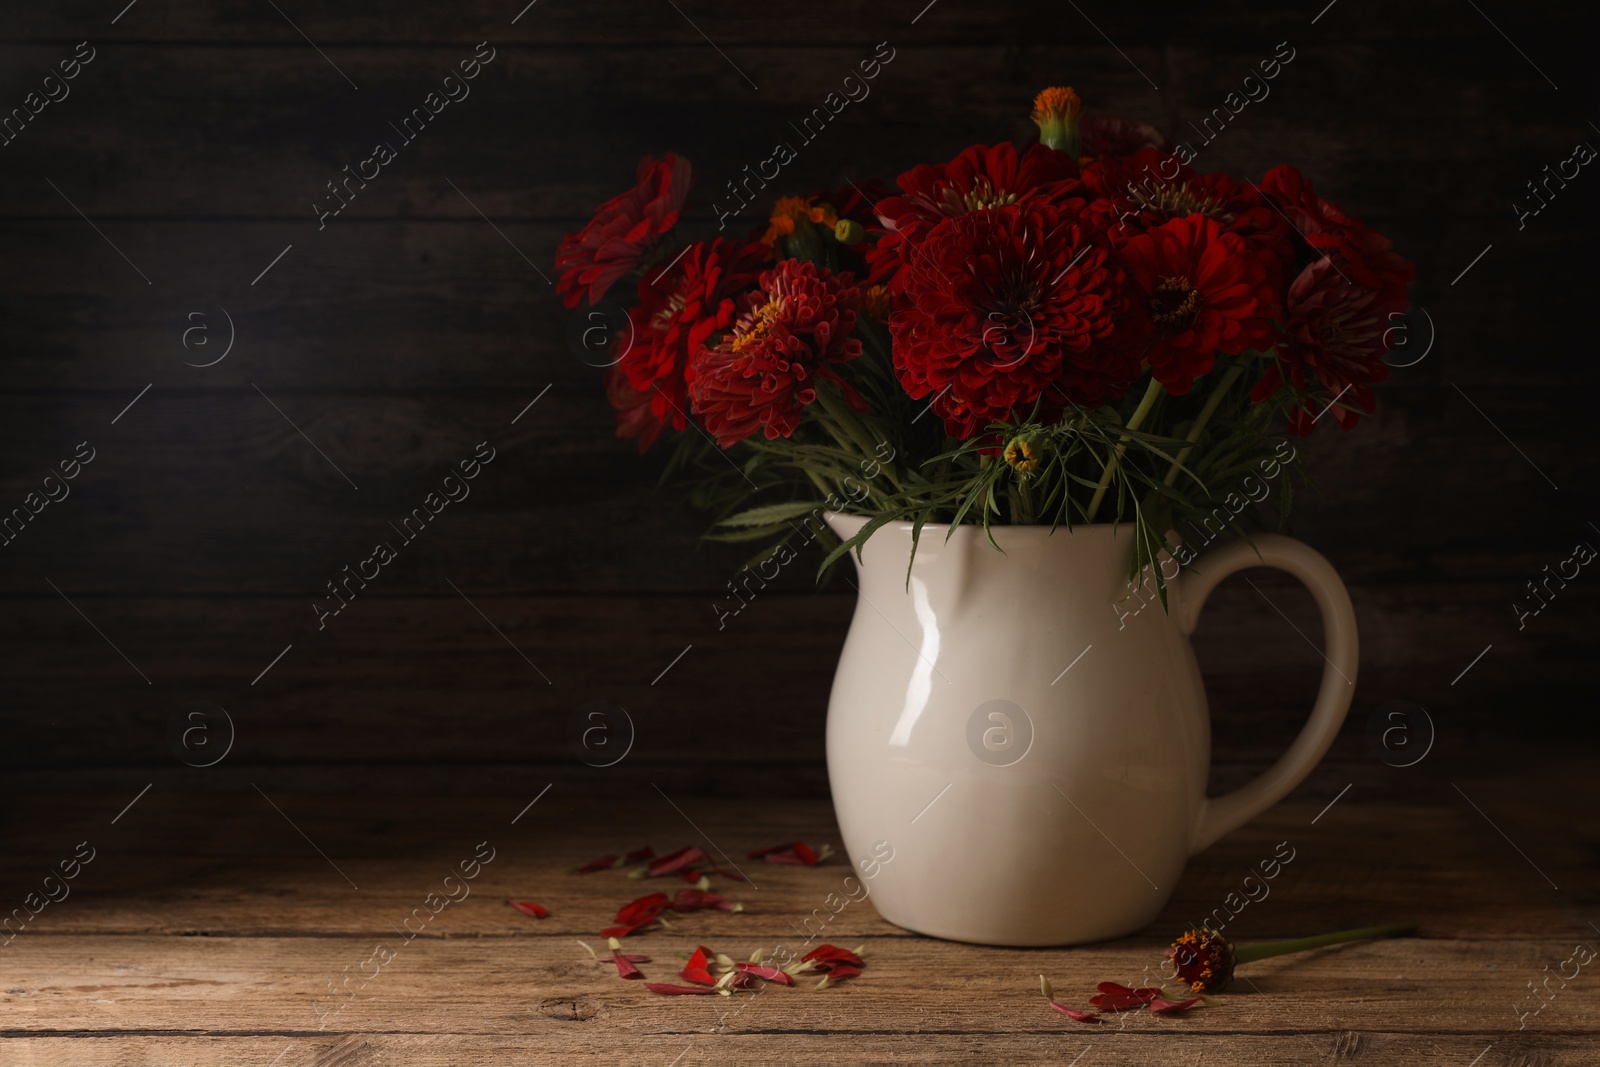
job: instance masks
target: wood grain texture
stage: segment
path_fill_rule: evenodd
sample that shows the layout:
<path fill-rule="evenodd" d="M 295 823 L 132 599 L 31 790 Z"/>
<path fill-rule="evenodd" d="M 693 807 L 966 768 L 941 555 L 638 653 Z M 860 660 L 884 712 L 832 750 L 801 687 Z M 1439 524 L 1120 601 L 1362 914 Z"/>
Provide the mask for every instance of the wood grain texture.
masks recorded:
<path fill-rule="evenodd" d="M 1395 12 L 1348 0 L 1318 14 L 1287 3 L 1069 12 L 1034 4 L 750 4 L 459 5 L 443 12 L 395 2 L 345 11 L 220 2 L 180 11 L 143 0 L 118 16 L 81 2 L 19 13 L 0 29 L 0 102 L 17 101 L 82 38 L 99 48 L 72 88 L 0 152 L 1 506 L 14 507 L 79 440 L 99 449 L 95 464 L 0 553 L 0 669 L 18 714 L 1 757 L 11 769 L 171 765 L 158 737 L 174 704 L 205 697 L 253 721 L 237 757 L 314 776 L 318 767 L 421 767 L 429 757 L 497 770 L 563 765 L 557 721 L 574 700 L 603 693 L 659 722 L 636 756 L 665 773 L 690 758 L 725 770 L 755 764 L 820 790 L 821 708 L 850 605 L 830 594 L 811 601 L 801 565 L 723 634 L 713 611 L 744 553 L 701 544 L 702 520 L 652 486 L 659 463 L 612 439 L 596 372 L 572 355 L 565 312 L 544 280 L 558 238 L 627 180 L 638 154 L 675 147 L 693 158 L 700 184 L 685 232 L 710 233 L 716 187 L 766 151 L 880 39 L 894 43 L 896 58 L 784 175 L 786 188 L 821 188 L 951 155 L 968 143 L 1029 135 L 1024 104 L 1040 85 L 1069 79 L 1099 108 L 1146 116 L 1181 137 L 1283 39 L 1296 58 L 1203 152 L 1200 165 L 1254 174 L 1285 160 L 1316 176 L 1319 190 L 1381 226 L 1420 267 L 1415 293 L 1437 332 L 1428 358 L 1391 376 L 1380 412 L 1351 434 L 1308 444 L 1321 494 L 1301 493 L 1294 532 L 1327 553 L 1353 586 L 1366 641 L 1365 674 L 1343 753 L 1365 765 L 1364 717 L 1387 699 L 1409 698 L 1450 716 L 1440 744 L 1472 745 L 1497 723 L 1518 735 L 1594 736 L 1581 707 L 1600 603 L 1582 578 L 1523 630 L 1512 605 L 1600 519 L 1592 470 L 1592 199 L 1576 183 L 1520 230 L 1510 205 L 1587 131 L 1579 8 L 1548 2 L 1492 13 L 1435 0 Z M 1303 597 L 1276 582 L 1262 587 L 1310 637 L 1309 645 L 1243 588 L 1223 590 L 1200 635 L 1224 768 L 1263 759 L 1293 730 L 1317 664 Z M 324 634 L 309 606 L 481 439 L 501 449 L 495 464 Z M 319 231 L 310 201 L 483 39 L 497 58 L 342 214 Z M 225 307 L 237 331 L 228 360 L 197 370 L 181 339 L 198 311 L 219 346 Z M 559 683 L 547 688 L 453 588 L 453 583 Z M 77 603 L 157 684 L 148 687 L 50 586 Z M 691 642 L 668 699 L 647 680 Z M 288 643 L 271 698 L 248 682 Z"/>
<path fill-rule="evenodd" d="M 798 926 L 850 872 L 837 860 L 809 870 L 747 862 L 747 849 L 797 837 L 836 841 L 828 806 L 804 802 L 718 802 L 679 796 L 681 812 L 657 795 L 599 802 L 555 790 L 511 825 L 520 802 L 440 799 L 327 801 L 268 788 L 215 793 L 202 809 L 184 792 L 159 787 L 111 826 L 123 795 L 12 796 L 5 808 L 16 845 L 0 862 L 0 886 L 16 897 L 72 842 L 88 837 L 98 850 L 68 898 L 50 906 L 3 950 L 8 974 L 0 1041 L 9 1062 L 66 1063 L 114 1055 L 123 1063 L 327 1063 L 576 1062 L 595 1055 L 632 1062 L 706 1062 L 733 1054 L 755 1062 L 1063 1062 L 1092 1044 L 1097 1063 L 1459 1062 L 1491 1049 L 1488 1064 L 1581 1064 L 1600 1032 L 1600 1006 L 1583 976 L 1558 991 L 1538 1015 L 1517 1016 L 1526 985 L 1588 941 L 1599 829 L 1581 764 L 1549 756 L 1509 771 L 1523 789 L 1466 779 L 1463 784 L 1564 889 L 1552 891 L 1511 848 L 1484 844 L 1481 815 L 1448 794 L 1421 805 L 1286 803 L 1195 859 L 1161 918 L 1137 936 L 1101 945 L 1045 950 L 988 949 L 920 938 L 882 922 L 867 902 L 848 905 L 823 926 L 823 940 L 865 948 L 868 972 L 838 990 L 774 989 L 723 1000 L 657 998 L 590 961 L 580 947 L 623 901 L 658 887 L 610 871 L 576 877 L 563 870 L 600 852 L 695 843 L 728 853 L 756 883 L 720 885 L 746 912 L 684 916 L 676 928 L 629 939 L 652 981 L 677 971 L 671 953 L 701 942 L 735 954 L 807 947 Z M 1036 993 L 1041 971 L 1069 1003 L 1083 1002 L 1098 980 L 1149 981 L 1166 938 L 1218 902 L 1284 839 L 1297 850 L 1266 898 L 1243 910 L 1229 931 L 1247 941 L 1414 915 L 1424 923 L 1419 938 L 1352 946 L 1251 965 L 1236 989 L 1181 1020 L 1132 1015 L 1094 1028 L 1052 1014 Z M 446 907 L 413 941 L 392 932 L 452 866 L 485 840 L 495 850 L 463 901 Z M 367 983 L 342 983 L 383 942 L 396 957 Z M 503 905 L 509 895 L 549 906 L 551 918 L 534 922 Z M 1573 814 L 1554 819 L 1526 790 L 1532 774 L 1543 778 L 1543 800 Z"/>

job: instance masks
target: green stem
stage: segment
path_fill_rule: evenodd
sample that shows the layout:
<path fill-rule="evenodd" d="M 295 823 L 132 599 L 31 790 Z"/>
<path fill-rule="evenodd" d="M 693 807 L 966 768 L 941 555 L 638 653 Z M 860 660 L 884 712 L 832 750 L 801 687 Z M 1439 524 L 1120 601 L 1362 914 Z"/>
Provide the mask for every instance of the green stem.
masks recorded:
<path fill-rule="evenodd" d="M 815 393 L 823 409 L 863 452 L 866 461 L 877 465 L 897 491 L 902 487 L 890 463 L 886 463 L 878 459 L 878 450 L 860 430 L 858 421 L 847 405 L 841 402 L 841 398 L 834 395 L 831 387 L 819 382 Z"/>
<path fill-rule="evenodd" d="M 1091 524 L 1108 489 L 1116 468 L 1128 445 L 1129 437 L 1125 434 L 1120 440 L 1103 472 L 1086 514 L 1086 522 Z M 1127 431 L 1137 430 L 1147 416 L 1162 393 L 1162 384 L 1152 377 L 1144 395 L 1125 427 Z"/>
<path fill-rule="evenodd" d="M 1363 940 L 1404 936 L 1415 933 L 1419 927 L 1417 923 L 1399 923 L 1367 927 L 1303 938 L 1257 943 L 1234 948 L 1235 961 L 1237 965 L 1277 956 L 1331 945 Z"/>
<path fill-rule="evenodd" d="M 1164 480 L 1164 484 L 1169 487 L 1173 485 L 1180 469 L 1191 453 L 1196 442 L 1223 399 L 1245 370 L 1245 365 L 1241 357 L 1224 375 L 1217 388 L 1208 399 L 1199 414 L 1186 438 L 1187 443 L 1175 459 Z"/>
<path fill-rule="evenodd" d="M 809 479 L 823 495 L 823 501 L 825 505 L 828 499 L 836 495 L 834 491 L 829 489 L 827 485 L 822 478 L 813 471 L 807 468 L 802 468 Z"/>

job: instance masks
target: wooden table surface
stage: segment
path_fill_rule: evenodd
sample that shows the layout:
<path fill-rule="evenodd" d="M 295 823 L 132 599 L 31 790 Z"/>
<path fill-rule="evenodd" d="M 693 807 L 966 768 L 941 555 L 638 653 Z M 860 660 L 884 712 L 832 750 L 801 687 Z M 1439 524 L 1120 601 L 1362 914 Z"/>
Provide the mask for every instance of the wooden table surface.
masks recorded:
<path fill-rule="evenodd" d="M 811 869 L 746 860 L 749 849 L 795 839 L 838 843 L 831 807 L 813 799 L 739 800 L 629 788 L 629 795 L 597 800 L 562 783 L 527 806 L 542 782 L 518 798 L 334 795 L 273 791 L 268 781 L 196 794 L 164 785 L 139 796 L 86 793 L 12 797 L 0 874 L 7 909 L 20 906 L 60 861 L 94 852 L 61 901 L 49 903 L 0 950 L 0 1064 L 305 1065 L 618 1064 L 992 1062 L 1158 1065 L 1376 1063 L 1488 1067 L 1600 1063 L 1600 968 L 1571 963 L 1577 945 L 1600 946 L 1600 837 L 1590 764 L 1567 758 L 1502 776 L 1434 782 L 1404 801 L 1365 781 L 1329 806 L 1322 794 L 1292 799 L 1194 859 L 1159 921 L 1136 936 L 1100 945 L 1044 950 L 992 949 L 913 936 L 880 920 L 869 902 L 848 904 L 828 921 L 820 940 L 865 950 L 866 973 L 834 989 L 768 988 L 729 997 L 664 998 L 590 960 L 578 940 L 604 946 L 597 934 L 623 902 L 681 881 L 632 882 L 619 870 L 576 876 L 567 869 L 598 854 L 651 844 L 659 853 L 692 844 L 724 850 L 754 881 L 713 880 L 744 912 L 697 912 L 629 940 L 650 980 L 675 980 L 678 953 L 703 943 L 734 956 L 810 947 L 798 927 L 851 872 L 838 858 Z M 1244 942 L 1413 918 L 1421 923 L 1420 937 L 1326 949 L 1247 966 L 1233 990 L 1182 1018 L 1134 1013 L 1087 1025 L 1051 1012 L 1038 993 L 1038 975 L 1049 974 L 1061 1000 L 1084 1005 L 1098 981 L 1148 982 L 1167 940 L 1224 900 L 1283 841 L 1295 852 L 1262 899 L 1246 906 L 1228 929 Z M 397 931 L 461 860 L 492 853 L 463 899 L 445 906 L 410 941 Z M 545 903 L 548 919 L 527 919 L 504 903 L 509 896 Z"/>

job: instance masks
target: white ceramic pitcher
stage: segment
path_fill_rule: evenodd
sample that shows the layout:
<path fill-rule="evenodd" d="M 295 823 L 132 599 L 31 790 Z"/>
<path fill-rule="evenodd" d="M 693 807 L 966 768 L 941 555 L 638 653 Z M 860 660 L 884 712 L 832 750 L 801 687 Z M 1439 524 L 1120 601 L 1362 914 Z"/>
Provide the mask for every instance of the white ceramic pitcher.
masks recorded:
<path fill-rule="evenodd" d="M 858 568 L 858 602 L 832 688 L 827 729 L 829 781 L 849 857 L 893 855 L 892 863 L 872 863 L 871 898 L 885 920 L 936 937 L 994 945 L 1039 946 L 1089 942 L 1130 934 L 1154 920 L 1174 889 L 1188 858 L 1275 803 L 1304 778 L 1331 745 L 1353 698 L 1358 652 L 1354 615 L 1346 589 L 1331 565 L 1314 550 L 1285 536 L 1261 535 L 1208 552 L 1169 585 L 1169 607 L 1128 598 L 1132 526 L 995 527 L 996 552 L 979 527 L 924 528 L 907 581 L 912 526 L 891 523 L 868 538 Z M 1287 753 L 1256 781 L 1224 797 L 1206 798 L 1211 731 L 1202 680 L 1189 642 L 1208 594 L 1226 576 L 1255 565 L 1282 568 L 1306 583 L 1322 612 L 1326 664 L 1311 717 Z M 867 520 L 834 514 L 827 520 L 840 537 L 852 537 Z"/>

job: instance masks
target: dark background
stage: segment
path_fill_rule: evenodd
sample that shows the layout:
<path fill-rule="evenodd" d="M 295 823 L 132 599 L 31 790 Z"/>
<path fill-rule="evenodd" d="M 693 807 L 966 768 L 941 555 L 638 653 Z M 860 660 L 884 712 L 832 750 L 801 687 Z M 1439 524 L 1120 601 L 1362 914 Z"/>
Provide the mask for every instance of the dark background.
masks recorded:
<path fill-rule="evenodd" d="M 0 109 L 12 109 L 85 39 L 99 54 L 0 156 L 0 509 L 10 510 L 83 440 L 96 459 L 0 556 L 0 766 L 13 790 L 64 781 L 131 792 L 152 779 L 176 787 L 519 791 L 552 779 L 585 787 L 821 791 L 826 689 L 853 603 L 849 591 L 813 593 L 801 568 L 718 632 L 713 606 L 744 554 L 699 543 L 704 521 L 653 486 L 660 462 L 614 439 L 598 375 L 568 345 L 569 317 L 546 282 L 558 238 L 630 181 L 639 155 L 677 149 L 697 168 L 691 237 L 711 233 L 709 206 L 723 182 L 762 158 L 882 40 L 897 50 L 863 103 L 853 104 L 783 173 L 783 192 L 805 192 L 947 159 L 969 144 L 1028 137 L 1030 97 L 1046 84 L 1075 84 L 1091 109 L 1144 117 L 1179 139 L 1284 40 L 1296 57 L 1203 153 L 1197 166 L 1254 177 L 1291 162 L 1417 262 L 1415 365 L 1394 372 L 1375 415 L 1346 436 L 1324 427 L 1309 444 L 1320 492 L 1301 494 L 1294 532 L 1330 557 L 1349 583 L 1363 631 L 1362 683 L 1334 761 L 1355 775 L 1386 775 L 1364 738 L 1369 716 L 1389 699 L 1418 701 L 1439 729 L 1432 767 L 1533 741 L 1591 741 L 1596 575 L 1587 569 L 1519 633 L 1512 603 L 1581 541 L 1600 544 L 1592 476 L 1596 164 L 1519 230 L 1512 202 L 1581 141 L 1598 144 L 1586 5 L 1451 1 L 1167 5 L 1017 4 L 956 0 L 754 5 L 717 0 L 602 3 L 521 2 L 432 4 L 137 0 L 12 7 L 0 24 Z M 1280 751 L 1308 708 L 1321 659 L 1272 607 L 1236 578 L 1216 594 L 1197 642 L 1215 707 L 1220 783 L 1233 783 Z M 498 458 L 354 603 L 319 632 L 310 604 L 378 541 L 484 439 Z M 625 706 L 639 728 L 629 759 L 604 772 L 579 765 L 566 740 L 569 713 L 594 698 Z M 213 770 L 187 769 L 171 749 L 172 716 L 193 699 L 225 706 L 238 730 L 234 750 Z M 497 56 L 410 146 L 389 130 L 485 39 Z M 400 155 L 319 233 L 312 205 L 381 139 Z M 1319 629 L 1298 588 L 1258 581 L 1314 641 Z M 226 341 L 225 307 L 237 334 L 228 359 L 201 370 Z M 1329 796 L 1348 774 L 1318 775 Z"/>

